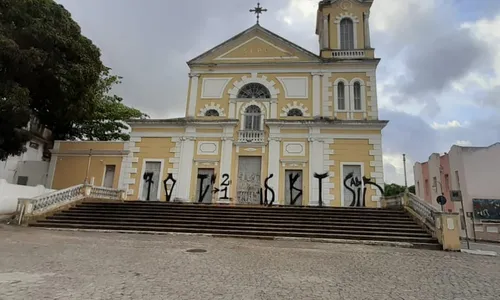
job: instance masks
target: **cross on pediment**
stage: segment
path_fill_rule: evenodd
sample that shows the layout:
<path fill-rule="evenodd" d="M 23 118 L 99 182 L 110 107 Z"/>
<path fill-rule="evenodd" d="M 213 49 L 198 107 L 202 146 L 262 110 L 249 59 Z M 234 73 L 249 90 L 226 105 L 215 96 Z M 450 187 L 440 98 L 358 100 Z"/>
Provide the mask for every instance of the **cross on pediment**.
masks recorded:
<path fill-rule="evenodd" d="M 259 1 L 256 8 L 255 6 L 255 8 L 250 10 L 250 12 L 252 12 L 256 14 L 257 22 L 258 25 L 259 23 L 260 14 L 264 13 L 262 12 L 267 12 L 267 9 L 263 9 L 265 8 L 261 7 Z"/>

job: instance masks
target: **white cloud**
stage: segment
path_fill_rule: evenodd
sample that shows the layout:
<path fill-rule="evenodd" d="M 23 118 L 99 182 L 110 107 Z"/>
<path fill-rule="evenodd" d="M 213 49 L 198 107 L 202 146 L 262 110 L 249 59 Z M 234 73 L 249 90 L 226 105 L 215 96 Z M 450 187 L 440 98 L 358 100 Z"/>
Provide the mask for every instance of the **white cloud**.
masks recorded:
<path fill-rule="evenodd" d="M 383 156 L 384 165 L 385 169 L 384 180 L 386 184 L 395 183 L 400 185 L 404 185 L 404 167 L 403 158 L 402 154 L 389 153 L 385 153 Z M 406 171 L 408 186 L 413 185 L 414 180 L 413 171 L 413 167 L 414 161 L 406 155 Z"/>
<path fill-rule="evenodd" d="M 472 146 L 472 145 L 471 141 L 467 140 L 457 140 L 455 144 L 459 146 Z"/>
<path fill-rule="evenodd" d="M 452 120 L 454 121 L 449 121 L 445 123 L 443 123 L 433 122 L 431 125 L 432 128 L 438 130 L 444 130 L 446 129 L 463 127 L 466 125 L 456 120 Z"/>
<path fill-rule="evenodd" d="M 307 22 L 315 22 L 318 5 L 317 1 L 305 0 L 291 0 L 286 8 L 279 10 L 278 15 L 278 19 L 281 20 L 290 26 L 295 25 L 298 23 Z"/>

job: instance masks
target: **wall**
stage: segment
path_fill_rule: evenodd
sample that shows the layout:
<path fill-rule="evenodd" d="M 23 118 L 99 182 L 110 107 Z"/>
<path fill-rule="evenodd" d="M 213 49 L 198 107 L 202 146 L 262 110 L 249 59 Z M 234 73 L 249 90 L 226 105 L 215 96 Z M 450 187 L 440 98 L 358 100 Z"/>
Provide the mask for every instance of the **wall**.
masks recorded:
<path fill-rule="evenodd" d="M 55 191 L 51 189 L 47 189 L 41 185 L 34 187 L 21 185 L 9 184 L 5 179 L 0 179 L 0 219 L 7 217 L 15 213 L 17 208 L 18 198 L 30 198 L 34 197 L 50 192 Z"/>
<path fill-rule="evenodd" d="M 451 187 L 451 174 L 449 160 L 449 155 L 446 153 L 440 157 L 440 164 L 442 169 L 441 170 L 440 178 L 442 186 L 442 191 L 444 195 L 447 199 L 447 202 L 445 206 L 445 211 L 450 212 L 457 212 L 455 207 L 454 202 L 451 201 L 451 193 L 450 195 Z"/>
<path fill-rule="evenodd" d="M 10 156 L 4 161 L 0 161 L 0 179 L 4 179 L 10 183 L 16 183 L 19 170 L 18 169 L 19 163 L 22 162 L 30 161 L 42 162 L 44 144 L 34 140 L 26 143 L 26 152 L 25 152 L 18 156 Z M 33 186 L 39 184 L 44 184 L 46 180 L 30 180 L 29 185 Z M 31 142 L 38 144 L 38 149 L 33 149 L 35 148 L 29 146 Z M 39 174 L 40 172 L 38 168 L 38 165 L 34 165 L 35 170 L 34 168 L 33 172 Z"/>
<path fill-rule="evenodd" d="M 94 178 L 94 185 L 98 186 L 102 186 L 106 165 L 115 165 L 115 174 L 113 182 L 113 188 L 118 188 L 119 179 L 121 172 L 122 159 L 126 154 L 124 151 L 124 142 L 88 142 L 56 141 L 52 153 L 51 163 L 49 169 L 49 182 L 51 187 L 55 189 L 62 189 L 84 183 L 86 178 L 88 165 L 90 159 L 90 165 L 88 178 Z M 92 154 L 89 160 L 89 153 L 92 148 Z"/>
<path fill-rule="evenodd" d="M 24 176 L 28 177 L 27 186 L 35 186 L 40 185 L 47 186 L 47 181 L 49 166 L 49 161 L 19 161 L 17 167 L 17 171 L 15 174 L 13 182 L 17 183 L 20 176 Z"/>
<path fill-rule="evenodd" d="M 422 169 L 422 164 L 418 162 L 416 162 L 413 167 L 413 171 L 415 184 L 415 190 L 416 196 L 417 196 L 422 199 L 424 199 L 424 183 Z"/>

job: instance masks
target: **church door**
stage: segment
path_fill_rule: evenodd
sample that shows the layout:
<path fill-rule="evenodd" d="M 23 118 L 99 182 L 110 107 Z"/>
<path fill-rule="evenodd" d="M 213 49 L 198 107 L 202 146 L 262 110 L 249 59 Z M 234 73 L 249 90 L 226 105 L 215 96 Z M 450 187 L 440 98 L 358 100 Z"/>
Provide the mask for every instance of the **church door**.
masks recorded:
<path fill-rule="evenodd" d="M 160 180 L 161 162 L 146 162 L 142 180 L 143 180 L 142 191 L 141 199 L 148 201 L 158 201 L 158 190 L 160 187 Z"/>
<path fill-rule="evenodd" d="M 302 170 L 285 170 L 285 205 L 300 206 L 302 205 L 303 191 L 302 174 Z"/>
<path fill-rule="evenodd" d="M 343 206 L 354 207 L 365 207 L 363 196 L 363 185 L 360 165 L 343 165 L 343 180 L 342 184 L 343 186 Z"/>
<path fill-rule="evenodd" d="M 260 204 L 261 173 L 261 157 L 255 157 L 249 156 L 245 157 L 243 156 L 239 158 L 237 185 L 237 202 L 240 204 Z"/>
<path fill-rule="evenodd" d="M 196 193 L 196 203 L 211 203 L 213 194 L 213 184 L 212 180 L 214 175 L 214 168 L 203 168 L 198 170 L 197 182 Z"/>

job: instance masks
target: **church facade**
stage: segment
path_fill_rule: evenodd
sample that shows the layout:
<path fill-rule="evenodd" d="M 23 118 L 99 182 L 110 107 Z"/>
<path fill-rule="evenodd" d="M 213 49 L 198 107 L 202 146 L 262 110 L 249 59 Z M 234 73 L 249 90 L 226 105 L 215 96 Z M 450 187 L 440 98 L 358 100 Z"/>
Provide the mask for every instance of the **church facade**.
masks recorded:
<path fill-rule="evenodd" d="M 95 184 L 128 190 L 128 200 L 179 201 L 202 203 L 298 205 L 309 206 L 355 206 L 378 207 L 384 185 L 381 132 L 388 122 L 378 119 L 376 80 L 376 69 L 379 62 L 370 43 L 369 14 L 372 0 L 325 0 L 319 2 L 316 29 L 320 52 L 316 54 L 304 49 L 257 24 L 193 59 L 188 62 L 190 68 L 185 117 L 172 119 L 149 119 L 128 121 L 131 128 L 131 139 L 127 142 L 55 142 L 48 178 L 52 188 L 64 188 L 91 178 Z"/>

